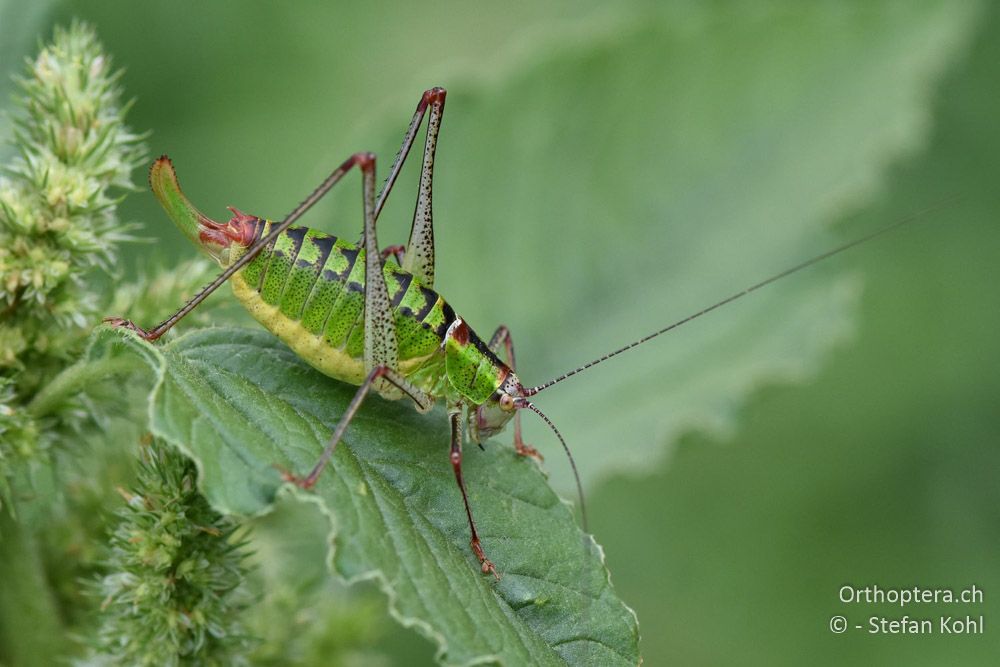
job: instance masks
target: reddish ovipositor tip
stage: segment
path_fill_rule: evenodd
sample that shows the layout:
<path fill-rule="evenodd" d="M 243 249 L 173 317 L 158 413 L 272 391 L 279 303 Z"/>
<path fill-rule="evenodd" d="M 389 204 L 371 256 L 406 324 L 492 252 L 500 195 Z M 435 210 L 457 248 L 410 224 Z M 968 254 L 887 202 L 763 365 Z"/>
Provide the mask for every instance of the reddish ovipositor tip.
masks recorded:
<path fill-rule="evenodd" d="M 152 164 L 149 174 L 150 187 L 171 219 L 189 239 L 222 263 L 226 262 L 224 252 L 233 243 L 246 247 L 252 244 L 255 236 L 258 219 L 231 207 L 234 216 L 226 223 L 217 222 L 201 212 L 186 198 L 181 189 L 172 163 L 167 156 L 163 155 Z"/>

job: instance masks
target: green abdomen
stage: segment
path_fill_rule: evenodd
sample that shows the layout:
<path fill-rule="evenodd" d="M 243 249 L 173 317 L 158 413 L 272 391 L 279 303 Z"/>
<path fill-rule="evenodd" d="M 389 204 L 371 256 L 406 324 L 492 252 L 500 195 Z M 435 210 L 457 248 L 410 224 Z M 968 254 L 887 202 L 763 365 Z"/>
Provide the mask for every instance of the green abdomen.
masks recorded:
<path fill-rule="evenodd" d="M 335 237 L 303 227 L 292 227 L 284 232 L 231 280 L 236 296 L 256 319 L 291 347 L 299 356 L 322 372 L 337 379 L 355 384 L 363 382 L 365 250 Z M 383 268 L 388 292 L 394 309 L 400 371 L 407 376 L 428 363 L 439 348 L 447 327 L 455 318 L 454 312 L 436 292 L 421 285 L 418 280 L 388 260 Z M 270 221 L 260 220 L 254 240 L 267 236 L 272 226 Z M 233 253 L 230 263 L 240 255 Z"/>

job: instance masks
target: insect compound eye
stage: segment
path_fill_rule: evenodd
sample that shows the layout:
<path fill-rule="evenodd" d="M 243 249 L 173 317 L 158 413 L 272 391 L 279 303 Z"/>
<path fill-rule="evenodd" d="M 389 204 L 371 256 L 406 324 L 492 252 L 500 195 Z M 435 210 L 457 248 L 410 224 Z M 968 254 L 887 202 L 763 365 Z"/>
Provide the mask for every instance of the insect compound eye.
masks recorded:
<path fill-rule="evenodd" d="M 510 395 L 506 393 L 502 393 L 499 400 L 500 405 L 501 409 L 506 411 L 510 411 L 514 409 L 514 399 Z"/>

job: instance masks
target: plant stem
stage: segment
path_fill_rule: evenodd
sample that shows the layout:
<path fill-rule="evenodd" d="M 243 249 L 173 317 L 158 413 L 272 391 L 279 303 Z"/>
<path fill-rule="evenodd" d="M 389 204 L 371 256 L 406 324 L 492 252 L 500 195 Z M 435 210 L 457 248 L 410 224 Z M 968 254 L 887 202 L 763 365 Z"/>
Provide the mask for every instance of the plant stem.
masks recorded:
<path fill-rule="evenodd" d="M 108 358 L 82 361 L 67 368 L 58 375 L 37 394 L 27 406 L 28 412 L 36 418 L 46 415 L 66 397 L 79 391 L 92 382 L 127 373 L 136 368 L 142 362 L 128 355 Z"/>

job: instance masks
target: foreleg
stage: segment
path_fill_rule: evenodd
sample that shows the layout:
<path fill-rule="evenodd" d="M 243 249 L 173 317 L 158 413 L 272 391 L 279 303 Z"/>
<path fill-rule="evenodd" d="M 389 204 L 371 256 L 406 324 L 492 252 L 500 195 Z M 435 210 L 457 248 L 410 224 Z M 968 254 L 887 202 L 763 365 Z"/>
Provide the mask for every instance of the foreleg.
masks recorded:
<path fill-rule="evenodd" d="M 471 534 L 470 545 L 474 553 L 480 562 L 483 573 L 491 573 L 499 580 L 500 576 L 492 562 L 487 558 L 481 544 L 476 527 L 463 479 L 461 466 L 462 458 L 462 412 L 460 406 L 450 406 L 449 411 L 449 416 L 451 431 L 450 459 L 458 486 L 459 486 L 467 516 Z"/>

